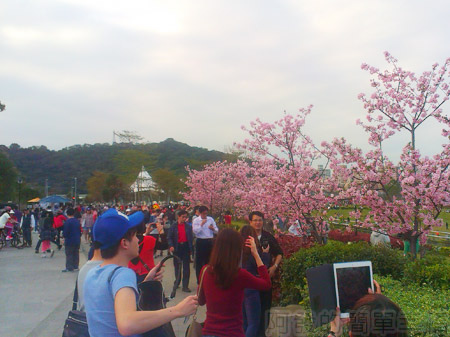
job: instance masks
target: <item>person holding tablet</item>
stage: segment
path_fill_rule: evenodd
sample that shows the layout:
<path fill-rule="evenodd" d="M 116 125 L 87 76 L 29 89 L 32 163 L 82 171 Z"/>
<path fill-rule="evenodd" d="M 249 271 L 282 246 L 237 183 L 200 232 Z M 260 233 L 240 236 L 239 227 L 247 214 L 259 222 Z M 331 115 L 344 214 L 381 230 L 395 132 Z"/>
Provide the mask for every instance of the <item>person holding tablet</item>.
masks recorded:
<path fill-rule="evenodd" d="M 330 331 L 327 337 L 341 337 L 343 328 L 347 323 L 349 326 L 349 335 L 352 337 L 408 337 L 407 321 L 406 317 L 400 307 L 385 296 L 381 294 L 381 289 L 378 283 L 374 280 L 375 290 L 375 294 L 369 287 L 369 293 L 357 301 L 351 312 L 350 318 L 340 319 L 340 309 L 336 308 L 336 314 L 335 318 L 330 324 Z"/>

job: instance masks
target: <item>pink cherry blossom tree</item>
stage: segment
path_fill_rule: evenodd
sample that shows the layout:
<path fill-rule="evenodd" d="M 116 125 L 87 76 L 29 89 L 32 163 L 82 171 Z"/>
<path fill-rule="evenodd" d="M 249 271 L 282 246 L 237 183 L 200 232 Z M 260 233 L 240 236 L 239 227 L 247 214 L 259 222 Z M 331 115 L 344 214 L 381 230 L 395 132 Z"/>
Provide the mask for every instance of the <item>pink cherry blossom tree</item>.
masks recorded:
<path fill-rule="evenodd" d="M 260 210 L 268 217 L 276 215 L 289 218 L 291 224 L 298 219 L 302 225 L 302 234 L 309 234 L 318 242 L 322 242 L 328 226 L 326 212 L 328 206 L 336 201 L 340 187 L 337 179 L 325 176 L 325 170 L 318 170 L 315 166 L 320 159 L 325 169 L 336 164 L 328 156 L 334 153 L 327 149 L 319 149 L 302 130 L 306 117 L 311 111 L 312 106 L 300 110 L 298 115 L 294 116 L 288 114 L 273 123 L 266 123 L 258 119 L 250 124 L 250 128 L 242 127 L 251 136 L 241 144 L 234 144 L 246 154 L 243 159 L 234 163 L 220 162 L 205 166 L 201 171 L 190 170 L 186 183 L 189 189 L 184 197 L 194 203 L 202 203 L 208 205 L 216 211 L 233 208 L 237 214 L 245 215 L 254 210 Z"/>
<path fill-rule="evenodd" d="M 225 211 L 233 208 L 234 204 L 234 199 L 232 194 L 230 192 L 232 183 L 234 182 L 231 169 L 232 165 L 226 161 L 221 162 L 219 161 L 204 166 L 202 170 L 194 170 L 187 167 L 188 175 L 185 183 L 189 191 L 183 194 L 184 199 L 189 201 L 193 204 L 198 205 L 204 205 L 208 207 L 211 214 L 216 216 L 219 215 Z"/>
<path fill-rule="evenodd" d="M 282 118 L 272 123 L 267 123 L 258 119 L 250 124 L 250 128 L 242 127 L 251 136 L 241 144 L 235 144 L 237 148 L 244 151 L 247 155 L 247 161 L 241 163 L 240 168 L 243 173 L 240 177 L 241 187 L 236 191 L 237 197 L 236 207 L 242 211 L 261 210 L 268 216 L 280 215 L 288 218 L 291 224 L 298 220 L 302 225 L 302 234 L 311 235 L 317 242 L 321 243 L 328 228 L 328 220 L 326 216 L 328 206 L 336 202 L 340 188 L 339 181 L 334 177 L 325 177 L 325 169 L 330 167 L 339 170 L 337 161 L 329 157 L 335 153 L 326 148 L 319 148 L 302 130 L 307 116 L 311 111 L 312 105 L 305 109 L 300 109 L 299 113 L 295 116 L 287 114 Z M 322 171 L 317 168 L 318 162 L 323 164 Z"/>
<path fill-rule="evenodd" d="M 443 208 L 450 205 L 450 146 L 448 141 L 450 134 L 450 125 L 448 113 L 444 113 L 442 106 L 450 97 L 450 58 L 441 66 L 434 64 L 430 70 L 417 77 L 413 72 L 402 69 L 395 58 L 386 52 L 384 57 L 392 69 L 383 71 L 363 63 L 362 69 L 369 71 L 373 77 L 370 82 L 375 91 L 368 97 L 364 93 L 358 96 L 367 112 L 367 122 L 356 121 L 369 133 L 369 143 L 375 148 L 365 154 L 349 145 L 342 139 L 333 141 L 334 148 L 341 156 L 340 161 L 347 164 L 349 176 L 351 180 L 350 187 L 341 194 L 352 199 L 354 203 L 370 208 L 368 215 L 363 218 L 359 212 L 353 212 L 353 216 L 362 222 L 364 226 L 385 230 L 391 234 L 401 233 L 405 239 L 409 240 L 412 254 L 416 255 L 416 242 L 419 237 L 423 244 L 426 240 L 426 235 L 432 226 L 440 226 L 443 222 L 438 217 Z M 432 157 L 423 156 L 417 146 L 417 129 L 433 118 L 443 126 L 442 135 L 445 141 L 441 149 Z M 410 139 L 408 143 L 404 144 L 400 159 L 396 164 L 384 154 L 382 144 L 393 135 L 400 132 L 407 133 Z"/>

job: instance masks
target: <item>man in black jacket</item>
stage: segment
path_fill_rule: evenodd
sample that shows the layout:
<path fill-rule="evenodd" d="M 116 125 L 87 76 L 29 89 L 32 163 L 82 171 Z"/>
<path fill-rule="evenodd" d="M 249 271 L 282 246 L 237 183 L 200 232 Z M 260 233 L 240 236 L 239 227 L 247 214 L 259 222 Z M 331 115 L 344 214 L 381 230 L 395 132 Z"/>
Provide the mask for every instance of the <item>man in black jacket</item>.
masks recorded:
<path fill-rule="evenodd" d="M 35 220 L 33 215 L 28 209 L 24 209 L 23 211 L 23 215 L 21 221 L 21 225 L 23 236 L 23 247 L 31 247 L 32 245 L 31 229 L 35 226 Z"/>
<path fill-rule="evenodd" d="M 190 268 L 190 257 L 193 251 L 193 236 L 191 224 L 187 223 L 188 213 L 184 210 L 180 210 L 177 214 L 177 221 L 171 224 L 168 234 L 169 251 L 179 258 L 182 262 L 182 291 L 187 292 L 192 292 L 189 288 Z M 178 275 L 178 270 L 181 266 L 178 260 L 174 259 L 175 275 Z M 174 284 L 176 288 L 180 285 L 181 280 L 177 277 Z"/>
<path fill-rule="evenodd" d="M 270 277 L 273 277 L 282 259 L 283 253 L 282 249 L 273 235 L 263 229 L 264 219 L 264 214 L 258 211 L 254 211 L 249 214 L 250 225 L 255 229 L 262 248 L 269 246 L 269 253 L 271 257 L 270 264 L 268 270 Z M 267 328 L 269 321 L 269 316 L 272 299 L 272 288 L 268 291 L 264 292 L 260 292 L 261 308 L 260 328 L 257 336 L 265 336 L 265 331 Z"/>

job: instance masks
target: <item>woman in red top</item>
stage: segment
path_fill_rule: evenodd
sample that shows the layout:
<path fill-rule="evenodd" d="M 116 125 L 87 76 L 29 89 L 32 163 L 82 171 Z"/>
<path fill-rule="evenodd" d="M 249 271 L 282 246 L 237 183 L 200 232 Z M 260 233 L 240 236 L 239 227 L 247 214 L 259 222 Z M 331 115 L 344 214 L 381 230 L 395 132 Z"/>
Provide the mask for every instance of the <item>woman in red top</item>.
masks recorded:
<path fill-rule="evenodd" d="M 142 282 L 145 278 L 148 273 L 155 265 L 153 256 L 156 242 L 156 239 L 148 234 L 150 228 L 145 229 L 145 224 L 141 224 L 138 228 L 137 236 L 139 241 L 139 257 L 132 260 L 127 264 L 129 268 L 135 271 L 137 279 L 138 284 Z M 146 268 L 139 258 L 145 263 L 149 269 Z"/>
<path fill-rule="evenodd" d="M 244 269 L 240 268 L 241 258 L 244 244 L 241 235 L 236 231 L 232 229 L 223 229 L 218 235 L 210 257 L 209 265 L 203 266 L 202 273 L 204 274 L 202 286 L 199 295 L 199 305 L 207 305 L 206 318 L 203 330 L 203 336 L 232 337 L 244 337 L 242 308 L 245 288 L 256 289 L 262 291 L 270 289 L 271 285 L 271 281 L 267 269 L 264 265 L 258 253 L 254 238 L 249 236 L 245 242 L 245 246 L 249 247 L 257 265 L 259 277 L 253 275 Z"/>

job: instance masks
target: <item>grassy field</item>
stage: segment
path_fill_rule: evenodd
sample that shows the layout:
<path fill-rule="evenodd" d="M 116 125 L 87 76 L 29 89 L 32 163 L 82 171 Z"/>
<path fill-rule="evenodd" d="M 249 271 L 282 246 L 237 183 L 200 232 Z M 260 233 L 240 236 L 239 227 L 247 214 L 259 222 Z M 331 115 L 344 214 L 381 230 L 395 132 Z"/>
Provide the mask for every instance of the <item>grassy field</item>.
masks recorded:
<path fill-rule="evenodd" d="M 353 209 L 345 208 L 346 209 L 343 208 L 339 209 L 333 209 L 329 210 L 327 214 L 334 217 L 338 216 L 342 219 L 346 220 L 349 216 L 349 213 L 353 211 Z M 444 226 L 438 227 L 434 227 L 433 230 L 435 230 L 445 232 L 450 232 L 450 228 L 449 230 L 445 227 L 445 223 L 449 223 L 450 226 L 450 216 L 449 209 L 446 209 L 442 212 L 441 212 L 438 218 L 443 219 L 444 225 Z M 364 216 L 368 214 L 369 210 L 364 208 L 361 212 L 362 216 Z"/>
<path fill-rule="evenodd" d="M 328 210 L 327 215 L 335 218 L 339 218 L 342 222 L 346 222 L 349 217 L 350 212 L 355 210 L 351 208 L 340 208 L 338 209 L 332 209 Z M 433 231 L 437 231 L 450 234 L 450 229 L 446 229 L 445 223 L 448 223 L 450 226 L 450 207 L 442 211 L 438 218 L 443 219 L 444 225 L 440 227 L 433 227 Z M 242 219 L 237 220 L 233 220 L 231 225 L 237 229 L 243 226 L 248 224 L 248 222 Z M 365 208 L 360 211 L 363 217 L 367 215 L 369 210 Z M 336 227 L 341 229 L 341 226 Z"/>
<path fill-rule="evenodd" d="M 353 211 L 353 209 L 347 208 L 342 208 L 338 209 L 332 209 L 328 210 L 327 215 L 329 216 L 338 217 L 343 220 L 347 220 L 348 216 L 349 218 L 349 213 Z M 445 224 L 446 222 L 450 224 L 450 212 L 446 212 L 450 210 L 450 209 L 445 209 L 439 216 L 439 218 L 443 219 L 444 223 L 444 226 L 440 227 L 437 227 L 433 228 L 433 230 L 450 233 L 450 229 L 446 230 Z M 249 223 L 244 220 L 233 220 L 232 223 L 233 226 L 241 227 Z M 364 208 L 361 212 L 362 216 L 364 216 L 368 214 L 369 210 Z"/>

